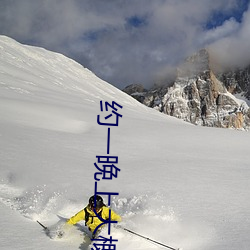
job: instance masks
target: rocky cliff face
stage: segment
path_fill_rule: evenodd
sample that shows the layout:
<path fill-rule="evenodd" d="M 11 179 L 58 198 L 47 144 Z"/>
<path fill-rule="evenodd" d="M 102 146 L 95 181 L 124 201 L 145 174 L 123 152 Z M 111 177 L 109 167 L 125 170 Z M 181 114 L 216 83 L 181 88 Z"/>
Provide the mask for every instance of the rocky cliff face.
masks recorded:
<path fill-rule="evenodd" d="M 210 66 L 209 54 L 207 50 L 201 50 L 196 54 L 188 58 L 177 70 L 177 76 L 174 82 L 170 87 L 168 86 L 155 87 L 150 90 L 146 91 L 143 87 L 139 85 L 127 87 L 125 91 L 144 104 L 166 114 L 179 118 L 197 125 L 216 127 L 244 129 L 250 128 L 250 109 L 245 101 L 237 98 L 232 94 L 242 94 L 245 98 L 250 97 L 250 92 L 249 88 L 250 82 L 250 67 L 246 69 L 215 74 Z"/>
<path fill-rule="evenodd" d="M 249 100 L 250 100 L 250 66 L 247 67 L 243 69 L 241 69 L 229 70 L 223 73 L 221 73 L 217 74 L 218 79 L 224 83 L 228 91 L 233 94 L 237 94 L 239 93 Z"/>

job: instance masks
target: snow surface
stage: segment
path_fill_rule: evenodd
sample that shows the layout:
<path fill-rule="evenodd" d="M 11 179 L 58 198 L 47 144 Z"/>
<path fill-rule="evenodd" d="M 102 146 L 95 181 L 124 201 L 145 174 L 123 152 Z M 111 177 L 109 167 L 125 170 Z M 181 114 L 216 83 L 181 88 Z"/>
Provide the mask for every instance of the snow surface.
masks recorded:
<path fill-rule="evenodd" d="M 250 250 L 250 183 L 249 150 L 250 136 L 248 132 L 194 126 L 145 107 L 124 93 L 98 78 L 91 72 L 75 62 L 61 55 L 39 48 L 22 45 L 7 37 L 0 36 L 0 203 L 1 220 L 0 249 L 6 250 L 21 249 L 90 249 L 89 242 L 83 234 L 87 231 L 83 223 L 65 230 L 65 237 L 50 239 L 36 222 L 37 219 L 53 229 L 65 223 L 57 215 L 67 218 L 73 215 L 86 205 L 89 197 L 94 193 L 94 179 L 96 155 L 106 155 L 107 143 L 107 127 L 97 125 L 97 115 L 101 114 L 100 109 L 100 101 L 115 101 L 124 107 L 119 111 L 123 116 L 119 121 L 119 126 L 111 128 L 110 153 L 120 158 L 117 166 L 121 169 L 117 179 L 98 181 L 98 190 L 109 192 L 119 192 L 119 196 L 114 196 L 111 207 L 124 218 L 121 225 L 140 234 L 175 248 L 180 247 L 184 250 Z M 118 239 L 117 249 L 163 249 L 163 247 L 119 229 L 112 228 L 111 233 L 113 237 Z M 105 229 L 103 235 L 108 235 Z"/>

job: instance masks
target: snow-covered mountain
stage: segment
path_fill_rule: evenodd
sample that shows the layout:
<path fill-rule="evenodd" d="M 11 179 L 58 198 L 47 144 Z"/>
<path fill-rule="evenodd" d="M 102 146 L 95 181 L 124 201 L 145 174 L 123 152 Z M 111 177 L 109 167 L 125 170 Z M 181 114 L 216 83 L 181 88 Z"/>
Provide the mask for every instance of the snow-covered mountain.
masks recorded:
<path fill-rule="evenodd" d="M 181 119 L 194 124 L 199 125 L 214 127 L 245 129 L 249 129 L 250 125 L 250 109 L 247 103 L 250 103 L 248 99 L 250 87 L 249 69 L 229 71 L 223 73 L 214 71 L 208 50 L 204 49 L 188 58 L 177 70 L 177 76 L 174 82 L 171 86 L 158 86 L 154 87 L 148 91 L 143 89 L 138 89 L 138 86 L 131 85 L 124 89 L 124 92 L 128 93 L 147 106 L 155 108 L 161 112 Z"/>
<path fill-rule="evenodd" d="M 249 234 L 250 203 L 249 134 L 241 131 L 217 129 L 194 126 L 146 107 L 124 93 L 98 78 L 91 72 L 70 59 L 58 54 L 39 48 L 22 45 L 8 37 L 0 36 L 0 203 L 1 221 L 0 248 L 6 250 L 21 249 L 58 249 L 63 250 L 90 249 L 90 245 L 84 234 L 86 230 L 84 223 L 66 230 L 65 235 L 62 239 L 49 239 L 35 220 L 39 220 L 52 229 L 58 224 L 59 219 L 57 215 L 68 218 L 83 208 L 94 191 L 94 180 L 96 156 L 107 154 L 107 126 L 97 125 L 97 116 L 102 114 L 99 101 L 117 102 L 121 106 L 118 127 L 111 127 L 110 136 L 110 154 L 119 157 L 119 177 L 112 180 L 99 180 L 97 189 L 106 192 L 119 192 L 118 196 L 112 197 L 111 207 L 124 218 L 121 225 L 140 234 L 175 248 L 180 247 L 186 250 L 233 250 L 237 249 L 248 250 L 250 245 Z M 113 238 L 118 239 L 117 250 L 140 249 L 164 249 L 158 245 L 119 229 L 111 228 Z M 104 196 L 105 203 L 108 197 Z M 105 230 L 101 233 L 106 236 Z"/>

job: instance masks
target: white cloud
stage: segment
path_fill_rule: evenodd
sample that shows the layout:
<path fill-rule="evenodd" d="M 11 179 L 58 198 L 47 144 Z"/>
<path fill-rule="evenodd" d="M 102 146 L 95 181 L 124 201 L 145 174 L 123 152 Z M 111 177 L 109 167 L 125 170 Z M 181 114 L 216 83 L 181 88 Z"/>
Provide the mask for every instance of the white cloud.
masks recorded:
<path fill-rule="evenodd" d="M 233 34 L 237 33 L 240 27 L 240 24 L 234 19 L 236 18 L 230 18 L 230 19 L 225 21 L 222 25 L 215 28 L 209 30 L 205 30 L 203 34 L 201 35 L 200 42 L 202 44 L 210 44 L 215 41 L 217 41 L 224 38 L 232 35 Z"/>
<path fill-rule="evenodd" d="M 0 5 L 0 33 L 8 35 L 20 41 L 34 43 L 52 50 L 56 50 L 76 59 L 88 67 L 98 75 L 116 85 L 122 87 L 133 82 L 138 82 L 150 84 L 154 81 L 156 76 L 162 78 L 166 68 L 171 67 L 187 56 L 206 45 L 213 43 L 215 48 L 221 49 L 222 44 L 231 47 L 238 40 L 230 34 L 237 34 L 243 43 L 250 36 L 247 24 L 247 13 L 244 18 L 244 23 L 240 24 L 233 18 L 226 21 L 219 27 L 208 31 L 204 28 L 216 11 L 220 11 L 229 15 L 239 2 L 235 0 L 199 0 L 153 0 L 124 0 L 74 0 L 70 1 L 64 0 L 54 0 L 34 1 L 30 0 L 14 1 L 1 0 Z M 145 24 L 138 27 L 131 25 L 131 17 L 137 17 Z M 243 47 L 247 47 L 246 43 Z"/>
<path fill-rule="evenodd" d="M 216 58 L 217 62 L 226 66 L 232 67 L 239 66 L 247 66 L 250 62 L 250 57 L 249 53 L 250 49 L 250 8 L 244 14 L 242 21 L 234 31 L 221 39 L 216 40 L 215 42 L 210 45 L 210 49 Z"/>

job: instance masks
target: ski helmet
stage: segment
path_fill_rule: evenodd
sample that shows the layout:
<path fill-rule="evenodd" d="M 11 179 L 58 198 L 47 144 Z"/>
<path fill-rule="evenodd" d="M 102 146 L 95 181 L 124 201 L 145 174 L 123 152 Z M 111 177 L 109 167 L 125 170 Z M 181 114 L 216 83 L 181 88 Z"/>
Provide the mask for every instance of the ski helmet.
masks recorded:
<path fill-rule="evenodd" d="M 89 205 L 91 208 L 91 209 L 95 208 L 98 209 L 102 208 L 104 204 L 103 201 L 102 197 L 98 195 L 94 195 L 90 197 L 89 200 Z M 96 202 L 96 207 L 95 204 L 95 200 Z"/>

